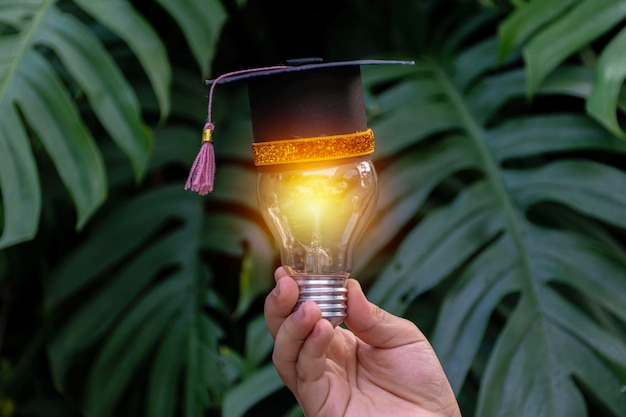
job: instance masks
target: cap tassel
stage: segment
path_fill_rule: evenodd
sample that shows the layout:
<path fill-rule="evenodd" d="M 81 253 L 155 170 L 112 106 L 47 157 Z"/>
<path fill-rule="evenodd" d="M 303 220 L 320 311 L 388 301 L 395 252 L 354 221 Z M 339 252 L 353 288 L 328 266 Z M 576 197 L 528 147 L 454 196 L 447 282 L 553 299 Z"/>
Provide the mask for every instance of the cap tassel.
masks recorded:
<path fill-rule="evenodd" d="M 186 184 L 185 189 L 189 189 L 202 195 L 206 195 L 213 190 L 215 170 L 215 156 L 213 146 L 213 133 L 214 127 L 212 123 L 207 122 L 204 127 L 202 135 L 202 144 L 199 152 L 193 164 Z"/>
<path fill-rule="evenodd" d="M 213 146 L 213 136 L 214 126 L 211 120 L 212 104 L 214 89 L 220 80 L 232 76 L 255 72 L 260 72 L 269 70 L 287 68 L 288 66 L 283 65 L 275 66 L 247 69 L 235 71 L 220 75 L 213 82 L 210 88 L 207 113 L 207 122 L 205 123 L 202 135 L 202 143 L 201 148 L 193 164 L 187 181 L 185 186 L 185 190 L 189 189 L 202 195 L 206 195 L 213 190 L 215 171 L 215 156 Z"/>

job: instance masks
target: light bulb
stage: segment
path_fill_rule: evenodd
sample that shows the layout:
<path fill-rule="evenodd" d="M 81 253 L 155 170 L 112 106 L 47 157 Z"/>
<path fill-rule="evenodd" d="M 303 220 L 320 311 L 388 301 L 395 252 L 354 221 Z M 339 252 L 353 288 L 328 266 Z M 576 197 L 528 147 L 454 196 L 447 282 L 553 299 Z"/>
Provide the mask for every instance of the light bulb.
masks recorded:
<path fill-rule="evenodd" d="M 348 158 L 333 161 L 329 163 L 308 165 L 293 164 L 259 170 L 257 191 L 260 210 L 280 249 L 281 262 L 287 273 L 297 281 L 300 293 L 296 309 L 305 301 L 315 301 L 318 305 L 323 316 L 335 326 L 341 323 L 346 315 L 346 280 L 352 271 L 355 246 L 366 227 L 375 209 L 378 196 L 377 176 L 373 164 L 369 158 Z"/>
<path fill-rule="evenodd" d="M 296 309 L 304 302 L 311 300 L 318 304 L 323 316 L 336 326 L 346 317 L 347 301 L 345 283 L 353 268 L 355 247 L 375 209 L 378 196 L 377 176 L 370 157 L 374 150 L 374 135 L 367 122 L 360 69 L 364 65 L 394 64 L 413 65 L 414 61 L 363 60 L 325 62 L 320 58 L 297 58 L 278 65 L 232 71 L 207 82 L 210 86 L 207 121 L 204 130 L 201 150 L 193 165 L 186 187 L 205 195 L 213 189 L 214 159 L 211 114 L 214 87 L 218 84 L 239 81 L 247 82 L 253 138 L 252 148 L 255 165 L 259 173 L 257 191 L 260 210 L 279 247 L 283 268 L 298 282 L 300 294 Z"/>

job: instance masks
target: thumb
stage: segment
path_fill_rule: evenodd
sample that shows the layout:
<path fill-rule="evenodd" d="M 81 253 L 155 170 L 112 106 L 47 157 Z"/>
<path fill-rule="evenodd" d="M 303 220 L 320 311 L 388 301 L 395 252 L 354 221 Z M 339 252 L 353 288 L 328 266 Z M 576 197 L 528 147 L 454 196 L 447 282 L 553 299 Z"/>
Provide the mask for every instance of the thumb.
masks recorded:
<path fill-rule="evenodd" d="M 347 315 L 344 322 L 355 335 L 364 342 L 374 347 L 381 348 L 392 348 L 411 343 L 426 341 L 425 337 L 413 322 L 396 316 L 389 313 L 367 300 L 358 281 L 350 278 L 347 283 L 348 292 L 347 309 Z"/>

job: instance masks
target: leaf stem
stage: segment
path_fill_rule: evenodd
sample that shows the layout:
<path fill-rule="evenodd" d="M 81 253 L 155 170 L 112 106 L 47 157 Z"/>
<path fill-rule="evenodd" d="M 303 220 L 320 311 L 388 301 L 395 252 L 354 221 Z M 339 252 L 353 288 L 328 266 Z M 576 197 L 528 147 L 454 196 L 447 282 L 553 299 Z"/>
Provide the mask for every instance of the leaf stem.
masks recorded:
<path fill-rule="evenodd" d="M 45 14 L 47 9 L 52 6 L 55 1 L 53 0 L 45 0 L 34 13 L 33 19 L 29 22 L 27 30 L 20 32 L 20 42 L 15 55 L 13 56 L 11 64 L 8 69 L 7 74 L 2 85 L 0 85 L 0 104 L 4 101 L 3 97 L 4 97 L 11 84 L 11 80 L 16 73 L 21 62 L 28 49 L 33 46 L 31 41 L 35 34 L 40 22 Z"/>
<path fill-rule="evenodd" d="M 496 163 L 484 140 L 485 133 L 468 108 L 463 97 L 444 71 L 435 62 L 430 62 L 430 67 L 456 111 L 461 124 L 474 144 L 477 151 L 489 183 L 492 187 L 504 211 L 507 225 L 515 246 L 519 253 L 521 266 L 526 276 L 531 277 L 532 275 L 527 251 L 525 247 L 523 227 L 519 218 L 519 214 L 513 204 Z"/>

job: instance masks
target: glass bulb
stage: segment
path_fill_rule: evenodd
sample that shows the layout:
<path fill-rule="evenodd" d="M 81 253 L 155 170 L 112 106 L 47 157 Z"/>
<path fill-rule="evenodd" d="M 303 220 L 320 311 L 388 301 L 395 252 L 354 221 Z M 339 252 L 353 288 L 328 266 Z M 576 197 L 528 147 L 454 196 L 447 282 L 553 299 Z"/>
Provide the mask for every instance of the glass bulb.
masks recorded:
<path fill-rule="evenodd" d="M 319 306 L 323 316 L 335 326 L 343 321 L 346 314 L 346 292 L 345 283 L 353 267 L 354 249 L 375 210 L 378 194 L 377 176 L 372 161 L 360 158 L 332 161 L 333 165 L 302 166 L 298 165 L 282 165 L 280 169 L 263 170 L 259 172 L 257 192 L 260 210 L 280 249 L 281 261 L 287 273 L 298 282 L 300 294 L 296 309 L 305 301 L 315 301 Z"/>

